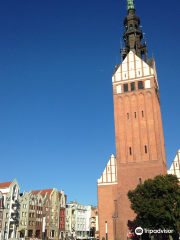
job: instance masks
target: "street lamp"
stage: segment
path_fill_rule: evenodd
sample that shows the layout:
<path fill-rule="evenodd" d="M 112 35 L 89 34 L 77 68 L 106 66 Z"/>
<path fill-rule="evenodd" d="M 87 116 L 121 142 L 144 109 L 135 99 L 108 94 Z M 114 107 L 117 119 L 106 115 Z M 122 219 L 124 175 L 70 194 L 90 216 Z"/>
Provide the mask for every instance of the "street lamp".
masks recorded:
<path fill-rule="evenodd" d="M 42 235 L 42 240 L 46 239 L 45 238 L 45 222 L 46 214 L 43 214 L 43 222 Z"/>
<path fill-rule="evenodd" d="M 106 233 L 106 240 L 108 240 L 107 225 L 107 221 L 105 221 L 105 225 Z"/>

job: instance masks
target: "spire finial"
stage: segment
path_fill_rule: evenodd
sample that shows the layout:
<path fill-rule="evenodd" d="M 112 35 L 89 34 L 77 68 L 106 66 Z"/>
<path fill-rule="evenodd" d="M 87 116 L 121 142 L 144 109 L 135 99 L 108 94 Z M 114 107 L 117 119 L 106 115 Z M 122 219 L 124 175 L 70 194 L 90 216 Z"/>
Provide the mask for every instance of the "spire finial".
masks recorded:
<path fill-rule="evenodd" d="M 135 10 L 134 4 L 134 0 L 127 0 L 127 11 L 132 10 L 130 9 Z"/>

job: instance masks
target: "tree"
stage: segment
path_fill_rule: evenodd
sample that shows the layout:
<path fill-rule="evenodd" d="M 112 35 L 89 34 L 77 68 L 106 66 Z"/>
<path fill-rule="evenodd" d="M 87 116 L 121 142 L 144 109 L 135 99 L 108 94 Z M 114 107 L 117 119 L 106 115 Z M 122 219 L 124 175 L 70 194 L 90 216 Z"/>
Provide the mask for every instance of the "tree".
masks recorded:
<path fill-rule="evenodd" d="M 137 215 L 135 222 L 143 228 L 149 229 L 156 230 L 160 229 L 173 230 L 173 239 L 177 238 L 177 235 L 180 229 L 180 187 L 178 184 L 179 182 L 176 175 L 158 175 L 153 179 L 149 179 L 144 182 L 144 184 L 138 185 L 135 190 L 129 191 L 127 195 L 131 203 L 131 208 Z"/>

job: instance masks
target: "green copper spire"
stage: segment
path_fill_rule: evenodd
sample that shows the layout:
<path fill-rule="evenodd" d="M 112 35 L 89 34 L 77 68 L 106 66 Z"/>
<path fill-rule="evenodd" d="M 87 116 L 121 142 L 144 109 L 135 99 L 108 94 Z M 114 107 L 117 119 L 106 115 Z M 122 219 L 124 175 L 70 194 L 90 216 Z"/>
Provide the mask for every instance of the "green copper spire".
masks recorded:
<path fill-rule="evenodd" d="M 134 0 L 127 0 L 127 11 L 131 9 L 134 9 L 135 10 L 134 4 Z"/>

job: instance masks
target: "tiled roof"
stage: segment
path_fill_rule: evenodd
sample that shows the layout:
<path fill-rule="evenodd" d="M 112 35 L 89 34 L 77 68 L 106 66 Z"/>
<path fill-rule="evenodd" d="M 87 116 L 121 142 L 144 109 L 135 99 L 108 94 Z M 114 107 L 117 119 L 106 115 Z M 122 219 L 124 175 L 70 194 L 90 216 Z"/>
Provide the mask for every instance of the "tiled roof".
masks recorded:
<path fill-rule="evenodd" d="M 50 197 L 51 192 L 52 194 L 53 189 L 44 189 L 46 190 L 42 190 L 40 194 L 43 196 L 44 195 L 47 193 L 48 193 Z"/>
<path fill-rule="evenodd" d="M 51 192 L 52 194 L 53 189 L 46 189 L 42 190 L 34 190 L 36 191 L 32 190 L 31 193 L 38 194 L 39 193 L 43 196 L 47 193 L 48 193 L 50 197 Z"/>
<path fill-rule="evenodd" d="M 32 189 L 31 193 L 36 194 L 37 194 L 42 190 L 37 190 L 33 191 Z"/>
<path fill-rule="evenodd" d="M 0 188 L 8 188 L 12 182 L 6 182 L 4 183 L 0 183 Z"/>

